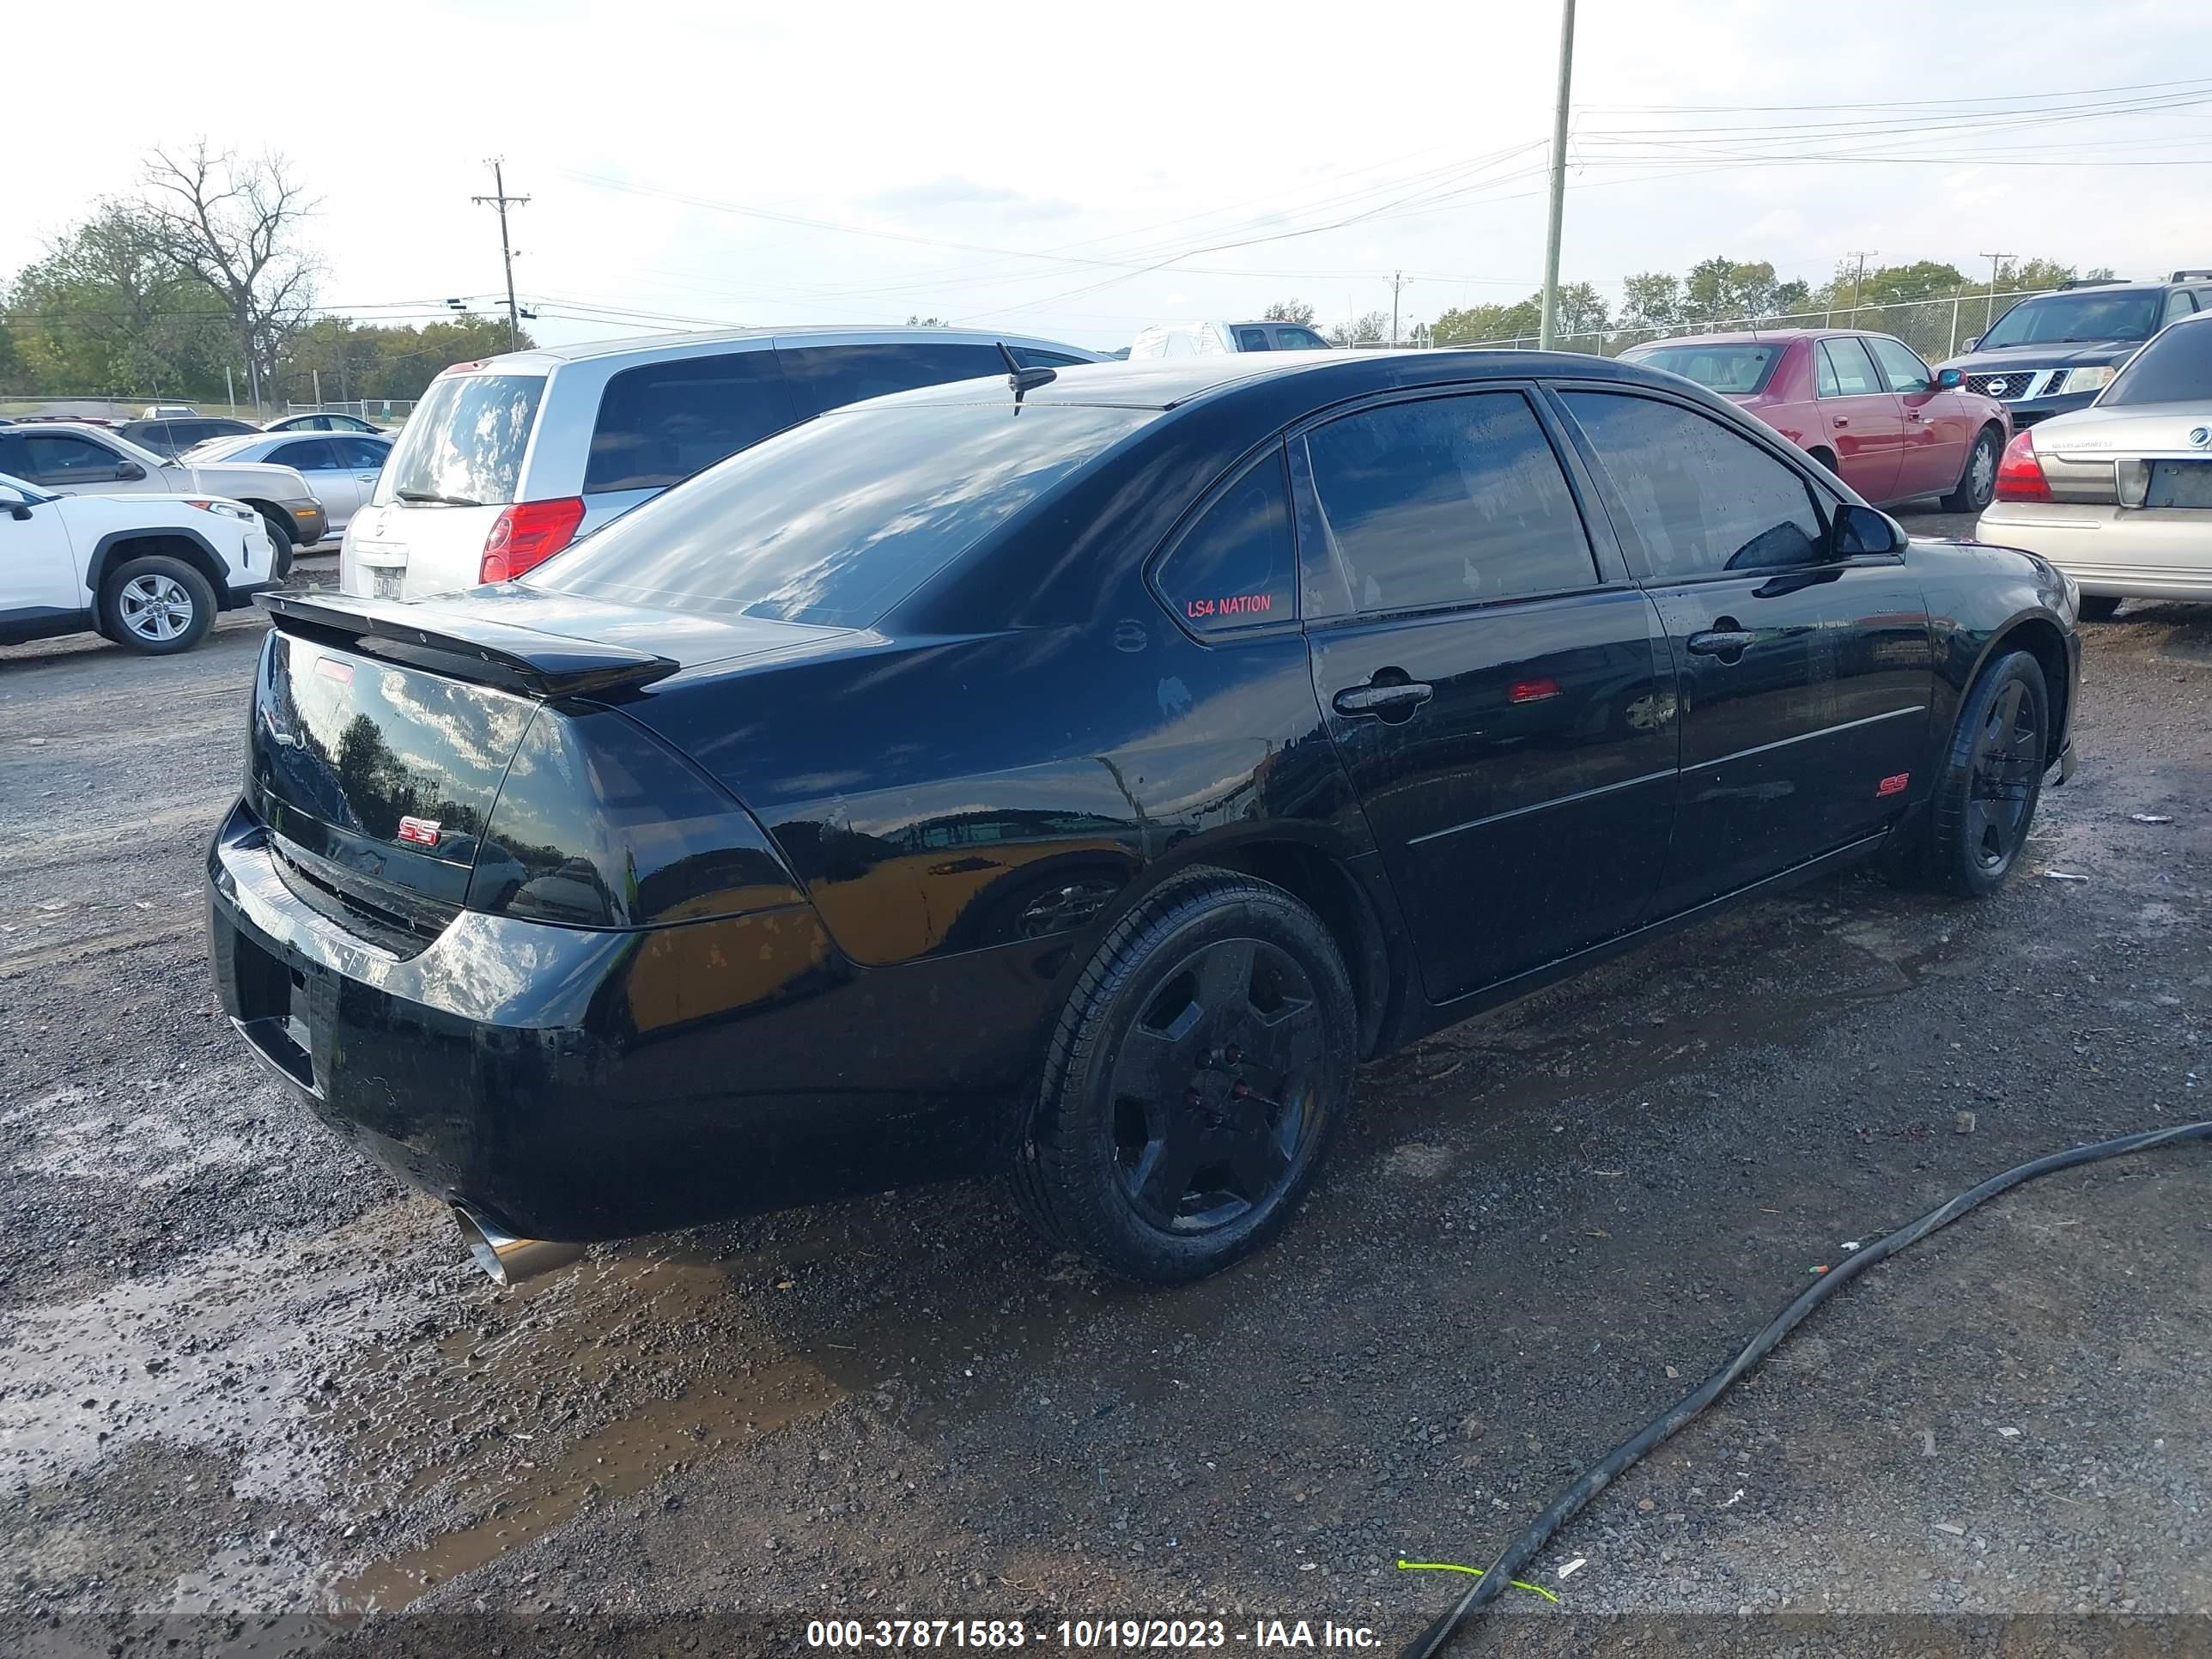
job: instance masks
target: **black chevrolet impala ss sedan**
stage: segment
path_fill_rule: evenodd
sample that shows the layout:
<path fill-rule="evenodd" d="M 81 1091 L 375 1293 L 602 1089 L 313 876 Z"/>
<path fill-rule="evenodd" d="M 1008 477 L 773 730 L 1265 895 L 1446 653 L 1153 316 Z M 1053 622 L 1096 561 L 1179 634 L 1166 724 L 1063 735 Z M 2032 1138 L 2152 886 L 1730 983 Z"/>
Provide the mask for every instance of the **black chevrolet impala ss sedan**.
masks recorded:
<path fill-rule="evenodd" d="M 1222 1267 L 1280 1228 L 1352 1109 L 1358 1063 L 1713 908 L 1863 858 L 1955 894 L 1990 892 L 2017 863 L 2047 770 L 2069 768 L 2078 669 L 2075 591 L 2035 556 L 1975 544 L 1913 542 L 1796 450 L 1689 381 L 1591 357 L 1501 351 L 1279 354 L 1036 370 L 875 400 L 793 428 L 671 489 L 520 580 L 415 605 L 279 594 L 255 681 L 247 783 L 208 854 L 213 963 L 227 1012 L 328 1124 L 457 1210 L 486 1261 L 917 1182 L 1003 1170 L 1047 1233 L 1125 1275 L 1174 1282 Z"/>

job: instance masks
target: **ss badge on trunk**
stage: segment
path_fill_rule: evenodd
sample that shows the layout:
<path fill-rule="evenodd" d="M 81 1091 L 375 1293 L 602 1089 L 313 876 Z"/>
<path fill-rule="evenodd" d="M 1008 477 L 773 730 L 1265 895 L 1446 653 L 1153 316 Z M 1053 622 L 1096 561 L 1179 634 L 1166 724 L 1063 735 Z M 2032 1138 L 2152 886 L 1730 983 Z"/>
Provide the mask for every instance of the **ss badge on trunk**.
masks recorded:
<path fill-rule="evenodd" d="M 399 842 L 433 848 L 439 843 L 441 830 L 439 822 L 412 817 L 402 817 L 398 823 L 397 838 Z"/>

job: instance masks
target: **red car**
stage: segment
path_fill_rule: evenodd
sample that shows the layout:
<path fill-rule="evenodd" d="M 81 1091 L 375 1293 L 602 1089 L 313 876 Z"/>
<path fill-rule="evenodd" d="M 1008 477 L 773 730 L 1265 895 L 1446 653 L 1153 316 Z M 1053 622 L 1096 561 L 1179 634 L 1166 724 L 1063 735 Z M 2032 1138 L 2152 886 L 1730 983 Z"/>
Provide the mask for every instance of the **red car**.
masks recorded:
<path fill-rule="evenodd" d="M 1999 461 L 2011 434 L 2010 419 L 2002 403 L 1965 391 L 1959 370 L 1933 371 L 1913 350 L 1892 337 L 1848 331 L 1795 330 L 1706 336 L 1657 342 L 1622 352 L 1623 359 L 1683 375 L 1738 404 L 1836 473 L 1869 502 L 1881 506 L 1937 495 L 1949 512 L 1979 512 L 1992 498 Z"/>

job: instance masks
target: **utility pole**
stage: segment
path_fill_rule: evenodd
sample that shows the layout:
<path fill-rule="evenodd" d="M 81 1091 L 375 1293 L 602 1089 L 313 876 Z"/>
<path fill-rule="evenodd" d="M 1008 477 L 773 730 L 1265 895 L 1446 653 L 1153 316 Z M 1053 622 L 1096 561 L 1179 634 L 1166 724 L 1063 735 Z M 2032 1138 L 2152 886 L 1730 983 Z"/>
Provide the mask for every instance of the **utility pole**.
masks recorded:
<path fill-rule="evenodd" d="M 503 189 L 502 158 L 492 158 L 489 163 L 494 170 L 495 194 L 489 196 L 477 195 L 471 198 L 476 204 L 495 204 L 499 215 L 506 281 L 507 303 L 510 322 L 510 349 L 519 349 L 519 310 L 513 276 L 513 252 L 508 231 L 507 211 L 508 206 L 527 204 L 531 198 L 526 196 L 509 197 Z"/>
<path fill-rule="evenodd" d="M 1991 262 L 1991 275 L 1985 307 L 1985 316 L 1984 333 L 1987 333 L 1993 321 L 1994 296 L 2000 279 L 2001 264 L 2003 260 L 2016 256 L 2008 252 L 1980 253 L 1978 257 L 1988 258 Z"/>
<path fill-rule="evenodd" d="M 1561 246 L 1565 158 L 1573 47 L 1575 0 L 1563 0 L 1550 187 L 1546 259 L 1540 324 L 1539 348 L 1550 350 L 1553 343 Z"/>
<path fill-rule="evenodd" d="M 1862 292 L 1864 268 L 1867 258 L 1879 251 L 1850 251 L 1845 257 L 1855 258 L 1856 262 L 1855 273 L 1851 313 L 1851 325 L 1855 327 Z"/>
<path fill-rule="evenodd" d="M 1390 345 L 1395 349 L 1400 343 L 1400 313 L 1399 296 L 1402 289 L 1409 284 L 1409 279 L 1404 278 L 1401 271 L 1394 271 L 1392 282 L 1393 304 Z"/>

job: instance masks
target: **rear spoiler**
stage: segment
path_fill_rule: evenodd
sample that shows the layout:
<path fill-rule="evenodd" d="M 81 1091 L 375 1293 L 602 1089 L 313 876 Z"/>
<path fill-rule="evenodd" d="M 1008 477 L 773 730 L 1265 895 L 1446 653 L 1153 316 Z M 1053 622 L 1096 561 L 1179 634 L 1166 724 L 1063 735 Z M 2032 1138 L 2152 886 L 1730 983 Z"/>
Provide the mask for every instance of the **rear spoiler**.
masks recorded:
<path fill-rule="evenodd" d="M 388 641 L 409 657 L 425 652 L 438 659 L 422 665 L 447 674 L 547 698 L 641 687 L 677 672 L 682 665 L 674 659 L 606 643 L 546 633 L 468 614 L 459 607 L 433 606 L 329 593 L 277 592 L 254 596 L 281 631 L 295 635 L 335 637 L 349 642 Z"/>

